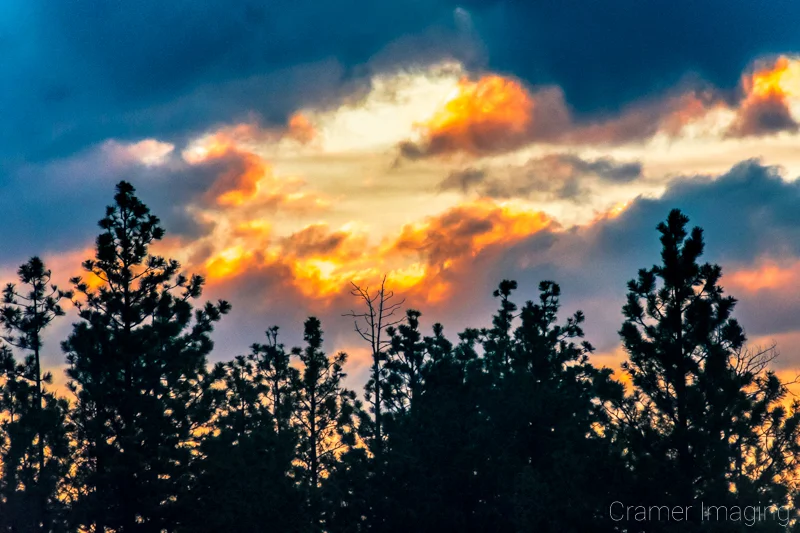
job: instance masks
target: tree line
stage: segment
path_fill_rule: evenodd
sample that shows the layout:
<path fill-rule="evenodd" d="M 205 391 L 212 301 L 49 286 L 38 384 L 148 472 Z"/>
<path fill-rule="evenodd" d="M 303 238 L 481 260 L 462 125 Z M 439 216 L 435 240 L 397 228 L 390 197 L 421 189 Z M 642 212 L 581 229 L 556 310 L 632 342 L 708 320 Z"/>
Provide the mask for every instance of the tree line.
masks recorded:
<path fill-rule="evenodd" d="M 212 328 L 231 308 L 227 301 L 200 303 L 204 278 L 184 275 L 178 262 L 150 254 L 150 246 L 165 235 L 160 223 L 127 182 L 120 182 L 102 220 L 93 258 L 83 262 L 84 276 L 71 279 L 69 290 L 55 286 L 43 261 L 35 256 L 18 269 L 18 281 L 4 288 L 0 310 L 0 530 L 11 532 L 426 532 L 781 531 L 794 526 L 800 429 L 798 404 L 769 366 L 776 352 L 750 348 L 733 312 L 737 300 L 722 292 L 720 266 L 700 262 L 704 247 L 702 231 L 676 209 L 657 228 L 662 246 L 660 262 L 630 280 L 619 334 L 627 356 L 619 379 L 591 363 L 592 345 L 584 339 L 582 312 L 560 319 L 560 285 L 550 281 L 540 282 L 538 298 L 518 306 L 514 301 L 515 281 L 503 280 L 494 292 L 499 307 L 487 326 L 447 336 L 441 323 L 425 329 L 420 311 L 404 308 L 384 283 L 375 291 L 353 285 L 360 309 L 349 313 L 371 352 L 370 378 L 362 396 L 344 386 L 347 354 L 326 352 L 321 322 L 312 316 L 304 322 L 304 346 L 286 348 L 274 326 L 246 354 L 210 366 Z M 68 399 L 54 392 L 52 373 L 42 370 L 43 334 L 62 315 L 65 299 L 77 307 L 77 319 L 61 346 L 67 362 Z M 750 521 L 754 507 L 766 510 Z"/>

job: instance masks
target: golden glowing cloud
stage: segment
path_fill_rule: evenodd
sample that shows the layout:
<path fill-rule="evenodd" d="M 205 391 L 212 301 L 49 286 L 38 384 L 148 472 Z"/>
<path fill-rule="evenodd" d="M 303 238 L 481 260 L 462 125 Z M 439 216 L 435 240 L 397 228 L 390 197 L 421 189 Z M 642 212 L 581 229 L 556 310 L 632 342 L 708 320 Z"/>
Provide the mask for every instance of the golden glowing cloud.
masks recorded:
<path fill-rule="evenodd" d="M 555 138 L 566 130 L 571 120 L 559 88 L 545 88 L 532 95 L 519 81 L 497 75 L 486 75 L 474 81 L 464 77 L 440 106 L 428 119 L 417 124 L 421 139 L 417 142 L 408 141 L 400 144 L 403 155 L 412 159 L 433 155 L 462 152 L 474 155 L 484 155 L 517 149 L 537 139 Z"/>
<path fill-rule="evenodd" d="M 245 142 L 237 137 L 252 135 L 253 125 L 241 124 L 236 126 L 225 128 L 196 140 L 183 153 L 184 160 L 191 165 L 210 167 L 217 175 L 204 196 L 209 202 L 221 207 L 234 208 L 248 204 L 286 208 L 298 211 L 313 210 L 327 207 L 328 203 L 323 197 L 299 191 L 306 183 L 298 178 L 274 176 L 272 165 L 263 156 L 258 154 Z"/>
<path fill-rule="evenodd" d="M 425 262 L 421 265 L 416 265 L 407 272 L 399 271 L 398 279 L 408 283 L 407 290 L 414 293 L 419 300 L 436 303 L 445 299 L 451 294 L 451 285 L 443 274 L 468 268 L 476 255 L 495 247 L 501 249 L 547 228 L 555 228 L 553 222 L 547 215 L 510 202 L 499 203 L 484 199 L 457 206 L 423 221 L 405 226 L 400 235 L 383 253 L 389 256 L 406 256 L 417 253 Z"/>
<path fill-rule="evenodd" d="M 727 105 L 712 91 L 679 92 L 630 106 L 619 114 L 590 121 L 573 119 L 558 87 L 528 89 L 518 80 L 494 74 L 469 79 L 461 67 L 375 77 L 369 91 L 335 109 L 298 111 L 280 128 L 265 128 L 251 123 L 228 125 L 192 142 L 183 153 L 184 162 L 211 171 L 214 179 L 191 212 L 211 227 L 208 234 L 187 245 L 188 263 L 206 272 L 210 283 L 252 283 L 266 275 L 280 278 L 277 283 L 313 300 L 330 301 L 346 293 L 349 281 L 368 282 L 387 274 L 395 287 L 423 302 L 444 302 L 450 297 L 452 284 L 474 264 L 546 228 L 559 228 L 551 215 L 568 224 L 591 224 L 621 215 L 632 199 L 644 193 L 659 195 L 666 180 L 648 184 L 649 175 L 595 191 L 582 207 L 552 198 L 521 200 L 521 192 L 512 188 L 505 202 L 480 197 L 492 194 L 473 190 L 467 202 L 457 189 L 436 193 L 432 188 L 464 158 L 445 158 L 395 165 L 398 142 L 410 158 L 457 153 L 481 157 L 480 168 L 516 168 L 534 156 L 541 159 L 568 148 L 578 154 L 595 151 L 593 156 L 645 162 L 655 138 L 675 140 L 714 111 L 727 111 L 725 128 L 752 101 L 796 95 L 795 62 L 785 59 L 757 70 L 744 81 L 746 97 L 740 106 Z M 752 287 L 770 271 L 758 275 L 742 272 L 730 282 Z M 548 169 L 545 176 L 563 180 L 571 169 L 559 164 Z M 707 138 L 720 142 L 725 140 L 719 131 Z M 583 213 L 570 218 L 569 210 Z"/>
<path fill-rule="evenodd" d="M 752 97 L 765 99 L 776 95 L 794 98 L 800 96 L 800 61 L 781 56 L 770 66 L 763 66 L 757 69 L 752 74 L 743 77 L 743 85 L 747 94 Z"/>
<path fill-rule="evenodd" d="M 240 224 L 224 238 L 216 239 L 221 243 L 202 265 L 210 283 L 235 283 L 237 279 L 269 273 L 273 278 L 279 272 L 283 277 L 278 282 L 310 298 L 322 303 L 347 294 L 350 281 L 370 284 L 385 273 L 397 290 L 414 293 L 419 303 L 441 301 L 450 295 L 450 284 L 443 274 L 468 267 L 475 256 L 494 246 L 501 247 L 525 238 L 552 225 L 551 220 L 543 214 L 512 203 L 499 204 L 489 200 L 480 200 L 458 206 L 404 227 L 398 234 L 371 245 L 368 236 L 353 224 L 334 229 L 323 223 L 312 224 L 283 237 L 271 236 L 268 225 Z"/>
<path fill-rule="evenodd" d="M 513 242 L 533 234 L 550 225 L 551 220 L 541 212 L 531 211 L 511 202 L 499 203 L 486 199 L 480 200 L 457 206 L 441 214 L 421 222 L 405 226 L 393 247 L 398 252 L 416 251 L 425 255 L 431 264 L 444 265 L 448 259 L 465 255 L 475 255 L 488 246 L 500 243 Z"/>
<path fill-rule="evenodd" d="M 487 75 L 474 82 L 464 77 L 445 103 L 423 127 L 427 134 L 433 138 L 446 138 L 460 148 L 467 151 L 480 151 L 484 138 L 499 133 L 504 135 L 522 134 L 529 125 L 534 104 L 532 97 L 517 81 L 495 75 Z"/>
<path fill-rule="evenodd" d="M 800 95 L 800 61 L 781 56 L 771 64 L 761 64 L 750 74 L 742 77 L 742 87 L 746 95 L 737 112 L 737 116 L 730 128 L 729 135 L 741 137 L 772 134 L 785 131 L 796 132 L 799 126 L 793 115 L 791 102 Z"/>

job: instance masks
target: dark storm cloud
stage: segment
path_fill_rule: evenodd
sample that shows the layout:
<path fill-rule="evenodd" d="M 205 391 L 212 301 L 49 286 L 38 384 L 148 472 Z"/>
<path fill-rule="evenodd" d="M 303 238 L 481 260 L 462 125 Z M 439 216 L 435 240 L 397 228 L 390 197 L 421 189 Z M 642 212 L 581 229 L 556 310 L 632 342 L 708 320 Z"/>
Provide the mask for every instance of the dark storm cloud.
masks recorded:
<path fill-rule="evenodd" d="M 27 164 L 0 182 L 0 253 L 4 264 L 15 264 L 34 254 L 70 251 L 83 245 L 90 245 L 98 231 L 97 223 L 104 214 L 104 207 L 112 203 L 116 183 L 123 179 L 130 181 L 137 189 L 137 193 L 162 221 L 170 235 L 197 236 L 204 233 L 203 226 L 186 212 L 186 206 L 203 195 L 221 172 L 216 164 L 189 166 L 179 162 L 161 167 L 148 167 L 137 164 L 116 164 L 105 150 L 95 147 L 70 158 L 43 164 Z"/>
<path fill-rule="evenodd" d="M 43 163 L 27 163 L 0 181 L 0 258 L 3 264 L 16 264 L 32 254 L 55 253 L 73 250 L 77 247 L 91 244 L 98 231 L 97 222 L 104 214 L 104 207 L 112 203 L 115 185 L 122 179 L 131 182 L 137 190 L 137 194 L 161 220 L 169 236 L 192 239 L 209 234 L 211 224 L 198 219 L 187 210 L 188 206 L 214 207 L 213 198 L 209 198 L 209 193 L 234 183 L 256 164 L 265 164 L 260 159 L 254 164 L 252 153 L 234 152 L 191 165 L 172 152 L 161 164 L 149 166 L 127 156 L 130 145 L 108 142 L 90 148 L 70 157 Z M 278 198 L 272 206 L 260 206 L 264 211 L 272 212 L 280 206 Z M 255 170 L 264 175 L 269 169 L 260 167 Z"/>
<path fill-rule="evenodd" d="M 800 3 L 779 1 L 766 4 L 720 0 L 647 0 L 593 1 L 567 0 L 556 2 L 512 2 L 504 0 L 464 0 L 461 5 L 472 13 L 474 27 L 484 40 L 491 68 L 512 73 L 532 83 L 554 83 L 563 88 L 568 102 L 581 114 L 603 109 L 612 110 L 649 93 L 660 92 L 689 77 L 698 77 L 724 88 L 735 88 L 742 71 L 755 57 L 764 54 L 800 52 L 800 34 L 796 30 L 796 21 L 800 19 Z"/>
<path fill-rule="evenodd" d="M 746 64 L 761 53 L 797 51 L 800 39 L 793 22 L 800 18 L 800 3 L 778 2 L 763 10 L 751 3 L 714 1 L 530 2 L 451 0 L 335 3 L 239 0 L 164 1 L 144 0 L 133 3 L 81 0 L 65 2 L 9 0 L 0 7 L 0 115 L 0 171 L 23 159 L 47 160 L 73 153 L 106 138 L 136 139 L 153 135 L 172 140 L 215 123 L 237 120 L 254 111 L 269 121 L 280 121 L 297 105 L 330 103 L 359 90 L 370 71 L 395 68 L 400 63 L 422 63 L 453 56 L 477 66 L 514 74 L 532 84 L 550 83 L 562 87 L 570 106 L 582 114 L 612 109 L 670 87 L 691 71 L 723 87 L 733 87 Z"/>
<path fill-rule="evenodd" d="M 398 1 L 389 3 L 360 0 L 346 3 L 233 1 L 209 0 L 168 2 L 145 0 L 129 3 L 83 0 L 61 2 L 12 0 L 3 4 L 0 25 L 0 47 L 4 60 L 0 70 L 0 107 L 4 119 L 0 129 L 0 154 L 3 159 L 46 159 L 71 153 L 105 138 L 171 137 L 221 121 L 231 121 L 254 111 L 269 120 L 281 121 L 295 106 L 306 104 L 321 104 L 357 90 L 371 69 L 404 62 L 425 61 L 471 53 L 456 25 L 452 6 L 439 2 Z M 389 45 L 398 42 L 407 43 L 399 50 Z"/>
<path fill-rule="evenodd" d="M 768 135 L 780 132 L 796 132 L 800 127 L 793 117 L 786 100 L 777 94 L 772 94 L 765 98 L 755 100 L 751 102 L 745 102 L 739 111 L 737 118 L 728 132 L 729 137 L 742 137 Z"/>

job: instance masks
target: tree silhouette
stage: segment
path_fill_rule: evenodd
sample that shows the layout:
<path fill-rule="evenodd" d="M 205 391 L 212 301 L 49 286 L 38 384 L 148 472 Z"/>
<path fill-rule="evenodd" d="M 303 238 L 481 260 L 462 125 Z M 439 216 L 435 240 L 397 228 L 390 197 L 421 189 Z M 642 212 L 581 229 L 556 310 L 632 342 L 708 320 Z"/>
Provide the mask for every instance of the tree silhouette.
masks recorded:
<path fill-rule="evenodd" d="M 384 387 L 385 371 L 383 367 L 386 358 L 385 351 L 390 345 L 392 336 L 389 329 L 400 323 L 401 319 L 395 318 L 395 314 L 403 306 L 404 300 L 395 301 L 395 294 L 386 286 L 386 276 L 384 276 L 378 289 L 374 291 L 370 291 L 369 287 L 363 287 L 351 282 L 353 288 L 351 294 L 357 297 L 363 305 L 364 310 L 360 312 L 351 311 L 347 316 L 353 317 L 355 321 L 354 327 L 359 336 L 369 344 L 372 360 L 371 374 L 365 388 L 367 400 L 375 419 L 371 421 L 372 429 L 371 447 L 373 454 L 380 460 L 383 444 L 383 402 L 381 397 Z"/>
<path fill-rule="evenodd" d="M 169 530 L 177 520 L 171 510 L 185 483 L 196 433 L 210 417 L 209 402 L 205 400 L 206 356 L 213 347 L 209 334 L 213 325 L 230 307 L 223 301 L 194 310 L 191 303 L 201 295 L 203 280 L 200 276 L 184 277 L 179 262 L 148 254 L 150 245 L 164 237 L 159 221 L 136 196 L 133 187 L 125 181 L 118 183 L 114 201 L 99 224 L 102 230 L 96 241 L 95 257 L 82 264 L 90 279 L 74 278 L 80 319 L 63 345 L 69 365 L 68 373 L 77 400 L 73 415 L 77 425 L 80 446 L 77 477 L 81 496 L 75 507 L 75 520 L 84 526 L 125 532 Z"/>
<path fill-rule="evenodd" d="M 795 405 L 789 412 L 780 404 L 787 389 L 755 359 L 743 357 L 745 334 L 732 314 L 736 300 L 725 295 L 720 285 L 721 269 L 718 265 L 697 262 L 705 249 L 700 227 L 687 232 L 688 218 L 676 209 L 658 227 L 662 242 L 661 264 L 639 271 L 638 279 L 631 281 L 620 334 L 629 359 L 623 366 L 633 384 L 633 393 L 621 408 L 627 461 L 638 479 L 637 492 L 641 498 L 669 505 L 688 505 L 701 500 L 714 505 L 753 505 L 752 501 L 778 505 L 789 504 L 787 486 L 781 481 L 793 466 L 793 457 L 798 451 L 798 415 Z M 734 532 L 738 524 L 707 522 L 704 526 Z M 773 521 L 763 525 L 765 530 L 779 526 Z M 678 530 L 687 531 L 690 526 L 684 524 Z M 691 518 L 700 523 L 699 512 Z"/>
<path fill-rule="evenodd" d="M 44 331 L 56 317 L 63 316 L 64 312 L 59 303 L 62 298 L 72 296 L 51 283 L 51 274 L 39 257 L 33 257 L 18 268 L 19 285 L 10 283 L 3 290 L 3 305 L 0 309 L 0 322 L 6 334 L 1 337 L 9 344 L 29 354 L 22 364 L 18 364 L 8 350 L 3 353 L 3 374 L 5 382 L 4 408 L 10 414 L 6 425 L 7 451 L 2 458 L 7 484 L 3 487 L 7 506 L 0 521 L 6 521 L 13 531 L 48 531 L 63 525 L 62 505 L 58 498 L 58 491 L 69 466 L 68 426 L 66 422 L 67 404 L 45 389 L 45 384 L 52 384 L 52 373 L 42 373 L 41 358 Z"/>
<path fill-rule="evenodd" d="M 494 327 L 484 342 L 484 350 L 498 350 L 501 354 L 487 355 L 490 363 L 502 367 L 487 395 L 488 421 L 486 447 L 493 450 L 494 482 L 500 516 L 507 514 L 514 517 L 514 527 L 521 531 L 610 531 L 612 527 L 605 512 L 615 487 L 621 483 L 619 463 L 613 443 L 598 429 L 608 425 L 606 407 L 622 397 L 622 387 L 611 380 L 611 370 L 594 368 L 588 359 L 594 348 L 583 339 L 584 314 L 578 311 L 559 324 L 561 286 L 549 280 L 539 284 L 539 300 L 526 302 L 518 314 L 519 324 L 510 338 L 505 334 L 516 306 L 509 301 L 509 289 L 515 285 L 504 281 L 495 293 L 502 303 L 493 321 Z"/>
<path fill-rule="evenodd" d="M 39 257 L 30 258 L 3 292 L 0 319 L 0 532 L 209 533 L 221 531 L 265 531 L 310 533 L 509 531 L 549 533 L 698 531 L 717 532 L 798 530 L 798 525 L 767 518 L 753 522 L 700 514 L 701 506 L 797 508 L 800 443 L 800 405 L 772 369 L 777 346 L 749 346 L 743 328 L 733 316 L 736 300 L 722 291 L 720 266 L 699 262 L 705 249 L 701 229 L 687 230 L 688 218 L 676 209 L 659 226 L 662 260 L 630 282 L 619 335 L 628 357 L 622 366 L 626 379 L 615 380 L 611 370 L 592 365 L 593 346 L 584 339 L 582 311 L 561 318 L 561 287 L 553 281 L 540 282 L 537 297 L 517 306 L 517 282 L 504 279 L 493 292 L 499 306 L 485 327 L 464 329 L 450 340 L 439 322 L 423 335 L 420 310 L 409 309 L 401 319 L 385 278 L 377 291 L 352 285 L 364 308 L 346 315 L 356 319 L 356 332 L 370 347 L 369 381 L 363 394 L 372 416 L 345 383 L 346 353 L 326 354 L 320 320 L 312 316 L 304 322 L 304 346 L 287 351 L 274 327 L 245 354 L 210 365 L 212 327 L 231 308 L 224 300 L 195 308 L 204 284 L 202 276 L 183 276 L 179 262 L 149 253 L 165 232 L 129 183 L 121 181 L 101 223 L 94 258 L 84 262 L 85 278 L 73 278 L 74 292 L 64 293 L 51 283 L 51 274 Z M 43 370 L 43 340 L 50 324 L 64 313 L 59 301 L 71 297 L 78 315 L 63 346 L 74 403 L 54 395 L 52 374 Z M 618 519 L 609 514 L 612 502 L 650 506 L 694 506 L 684 521 Z"/>
<path fill-rule="evenodd" d="M 406 318 L 405 322 L 390 327 L 386 330 L 390 337 L 390 345 L 386 363 L 387 375 L 384 381 L 384 402 L 386 410 L 391 418 L 405 415 L 410 411 L 416 398 L 422 391 L 424 383 L 423 369 L 426 362 L 426 353 L 425 346 L 419 326 L 421 314 L 418 310 L 409 309 L 406 313 Z"/>
<path fill-rule="evenodd" d="M 290 386 L 298 371 L 289 366 L 289 355 L 277 341 L 278 327 L 267 330 L 267 344 L 253 344 L 250 354 L 216 366 L 214 375 L 219 384 L 215 408 L 214 430 L 202 440 L 199 451 L 201 458 L 195 461 L 196 476 L 191 493 L 184 507 L 184 530 L 188 532 L 214 532 L 230 530 L 235 523 L 238 531 L 302 531 L 305 512 L 300 493 L 291 473 L 298 433 L 291 424 L 291 415 L 295 407 L 294 395 Z M 201 514 L 194 509 L 205 509 Z"/>
<path fill-rule="evenodd" d="M 309 317 L 304 324 L 304 338 L 306 345 L 304 349 L 294 348 L 293 353 L 303 365 L 300 372 L 294 379 L 293 389 L 297 397 L 296 422 L 299 432 L 299 440 L 297 460 L 299 465 L 298 478 L 305 493 L 312 531 L 321 531 L 323 526 L 322 482 L 330 474 L 340 455 L 356 444 L 356 423 L 361 403 L 356 400 L 355 393 L 343 387 L 342 381 L 346 375 L 342 369 L 348 356 L 342 351 L 330 359 L 322 350 L 322 333 L 320 321 L 314 317 Z"/>

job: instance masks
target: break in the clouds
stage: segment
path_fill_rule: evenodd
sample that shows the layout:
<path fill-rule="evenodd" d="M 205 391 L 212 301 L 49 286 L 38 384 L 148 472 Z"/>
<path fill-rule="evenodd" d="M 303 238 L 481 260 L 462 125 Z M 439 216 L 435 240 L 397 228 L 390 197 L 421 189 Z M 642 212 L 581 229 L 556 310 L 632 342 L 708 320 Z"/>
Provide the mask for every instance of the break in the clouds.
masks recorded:
<path fill-rule="evenodd" d="M 554 279 L 563 285 L 566 306 L 587 311 L 587 333 L 605 353 L 614 353 L 625 281 L 658 259 L 655 225 L 675 206 L 707 230 L 709 258 L 724 264 L 726 288 L 741 298 L 740 313 L 753 339 L 795 338 L 796 294 L 778 287 L 792 286 L 800 269 L 797 177 L 800 173 L 800 41 L 793 25 L 800 8 L 785 3 L 765 9 L 719 2 L 521 3 L 478 0 L 328 4 L 200 1 L 189 4 L 144 1 L 131 5 L 85 0 L 63 3 L 13 1 L 0 5 L 0 113 L 0 273 L 5 277 L 30 254 L 43 254 L 63 279 L 79 272 L 80 259 L 90 253 L 99 220 L 118 180 L 128 179 L 163 222 L 168 236 L 156 249 L 208 278 L 207 295 L 231 299 L 235 311 L 217 332 L 222 358 L 243 349 L 273 322 L 294 333 L 305 314 L 318 313 L 337 335 L 330 340 L 346 349 L 356 341 L 341 316 L 352 304 L 348 282 L 370 284 L 383 276 L 430 320 L 442 320 L 453 334 L 462 326 L 483 324 L 491 311 L 492 285 L 504 278 L 519 278 L 522 298 L 530 297 L 540 279 Z M 800 353 L 786 356 L 800 367 Z"/>

